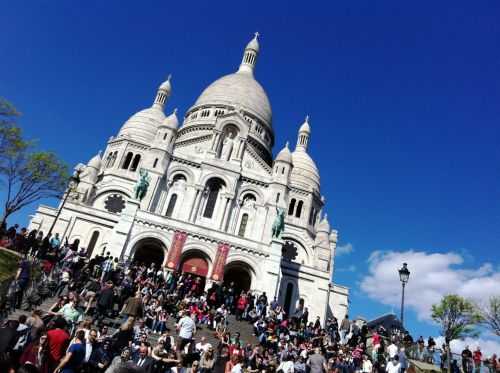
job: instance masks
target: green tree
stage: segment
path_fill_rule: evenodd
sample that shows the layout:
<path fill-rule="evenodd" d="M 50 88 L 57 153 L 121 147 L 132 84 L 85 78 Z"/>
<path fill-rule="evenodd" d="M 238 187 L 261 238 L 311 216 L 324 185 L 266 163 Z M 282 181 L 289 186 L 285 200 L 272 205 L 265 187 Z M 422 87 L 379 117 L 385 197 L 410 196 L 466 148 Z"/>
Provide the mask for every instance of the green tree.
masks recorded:
<path fill-rule="evenodd" d="M 33 150 L 34 143 L 23 138 L 21 128 L 17 126 L 16 119 L 20 115 L 11 103 L 0 97 L 0 181 L 5 192 L 4 210 L 1 222 L 2 226 L 11 214 L 42 198 L 59 197 L 64 190 L 68 177 L 68 167 L 54 153 Z"/>
<path fill-rule="evenodd" d="M 447 350 L 447 364 L 448 372 L 451 372 L 450 364 L 451 360 L 450 341 L 457 339 L 462 339 L 466 337 L 475 335 L 474 328 L 480 319 L 478 314 L 472 302 L 457 295 L 445 295 L 439 303 L 432 306 L 432 312 L 431 316 L 433 320 L 439 324 L 441 328 L 441 333 L 445 338 Z"/>
<path fill-rule="evenodd" d="M 478 305 L 477 308 L 478 313 L 481 319 L 480 322 L 498 336 L 500 336 L 500 296 L 491 296 L 486 304 Z"/>

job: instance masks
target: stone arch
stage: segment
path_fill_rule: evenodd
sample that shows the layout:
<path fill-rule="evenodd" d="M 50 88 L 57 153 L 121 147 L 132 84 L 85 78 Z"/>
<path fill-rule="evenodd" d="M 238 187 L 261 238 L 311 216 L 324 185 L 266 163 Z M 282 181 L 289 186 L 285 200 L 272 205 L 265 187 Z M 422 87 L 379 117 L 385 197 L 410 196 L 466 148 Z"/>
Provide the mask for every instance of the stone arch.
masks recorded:
<path fill-rule="evenodd" d="M 200 181 L 201 186 L 206 186 L 207 182 L 211 179 L 217 178 L 222 180 L 225 183 L 226 191 L 232 191 L 233 189 L 233 184 L 226 175 L 214 172 L 207 173 L 209 174 L 204 175 Z"/>
<path fill-rule="evenodd" d="M 255 196 L 257 200 L 256 202 L 259 204 L 263 204 L 264 200 L 264 197 L 262 193 L 259 189 L 254 186 L 248 185 L 246 185 L 240 188 L 238 200 L 243 202 L 243 199 L 246 194 L 251 193 Z"/>
<path fill-rule="evenodd" d="M 157 267 L 161 267 L 165 264 L 166 258 L 167 248 L 162 241 L 157 238 L 153 237 L 147 237 L 136 241 L 136 242 L 132 248 L 130 258 L 133 261 L 137 261 L 143 263 L 149 266 L 151 263 L 155 263 Z"/>
<path fill-rule="evenodd" d="M 194 174 L 189 168 L 184 165 L 180 164 L 177 164 L 172 166 L 169 170 L 168 175 L 168 182 L 172 182 L 174 177 L 178 174 L 183 174 L 186 178 L 188 184 L 189 184 L 193 183 L 194 179 L 195 179 Z"/>
<path fill-rule="evenodd" d="M 190 259 L 197 258 L 201 259 L 205 261 L 207 266 L 206 273 L 199 275 L 205 278 L 209 276 L 212 269 L 213 264 L 211 258 L 207 252 L 200 248 L 194 248 L 192 247 L 188 249 L 183 250 L 180 261 L 180 265 L 179 269 L 182 270 L 183 266 L 186 261 Z M 187 271 L 193 274 L 197 274 L 194 272 Z"/>
<path fill-rule="evenodd" d="M 232 253 L 230 252 L 227 259 L 225 268 L 233 266 L 238 263 L 244 267 L 248 270 L 251 276 L 251 281 L 250 290 L 257 290 L 256 286 L 258 285 L 258 279 L 263 279 L 262 269 L 262 265 L 257 262 L 254 258 L 244 254 L 240 253 Z"/>
<path fill-rule="evenodd" d="M 252 285 L 255 285 L 255 272 L 251 266 L 247 263 L 239 260 L 235 260 L 230 262 L 225 265 L 224 270 L 224 275 L 223 282 L 224 286 L 229 286 L 233 282 L 236 289 L 236 295 L 243 291 L 247 291 L 252 289 Z"/>
<path fill-rule="evenodd" d="M 224 130 L 227 126 L 232 125 L 238 128 L 238 135 L 245 138 L 249 135 L 249 127 L 246 121 L 244 121 L 238 114 L 234 113 L 232 116 L 230 112 L 228 115 L 221 119 L 217 120 L 215 128 L 217 130 L 224 132 Z"/>
<path fill-rule="evenodd" d="M 127 261 L 133 259 L 133 257 L 138 246 L 137 245 L 141 240 L 150 239 L 155 239 L 160 242 L 164 248 L 165 252 L 165 261 L 166 259 L 167 253 L 170 247 L 171 242 L 166 236 L 170 235 L 165 231 L 147 230 L 134 235 L 130 240 L 125 251 L 123 255 Z"/>

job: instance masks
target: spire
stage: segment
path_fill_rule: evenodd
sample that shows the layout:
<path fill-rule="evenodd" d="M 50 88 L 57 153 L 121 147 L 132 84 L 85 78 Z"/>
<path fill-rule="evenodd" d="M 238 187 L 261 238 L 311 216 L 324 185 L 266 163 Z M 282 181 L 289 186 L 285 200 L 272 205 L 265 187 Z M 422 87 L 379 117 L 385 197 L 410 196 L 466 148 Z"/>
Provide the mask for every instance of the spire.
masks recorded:
<path fill-rule="evenodd" d="M 172 89 L 170 79 L 171 81 L 171 74 L 169 74 L 166 81 L 163 82 L 158 89 L 153 106 L 153 107 L 163 111 L 165 106 L 166 102 L 171 94 Z"/>
<path fill-rule="evenodd" d="M 240 73 L 248 73 L 253 74 L 257 60 L 260 48 L 258 40 L 259 34 L 258 32 L 255 32 L 254 37 L 247 45 L 244 52 L 243 58 L 238 71 Z"/>
<path fill-rule="evenodd" d="M 310 135 L 311 131 L 309 123 L 309 115 L 307 115 L 304 122 L 299 129 L 298 133 L 298 137 L 296 146 L 296 150 L 301 149 L 299 150 L 307 151 Z"/>

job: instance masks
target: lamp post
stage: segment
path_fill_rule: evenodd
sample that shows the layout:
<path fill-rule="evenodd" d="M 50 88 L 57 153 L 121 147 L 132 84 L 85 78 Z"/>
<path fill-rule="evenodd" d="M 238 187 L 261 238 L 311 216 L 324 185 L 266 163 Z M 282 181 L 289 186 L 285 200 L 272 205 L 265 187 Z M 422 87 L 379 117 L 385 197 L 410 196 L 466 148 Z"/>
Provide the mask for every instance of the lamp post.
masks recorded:
<path fill-rule="evenodd" d="M 403 267 L 402 268 L 398 270 L 401 283 L 402 283 L 402 288 L 401 309 L 401 318 L 400 316 L 402 326 L 404 327 L 404 304 L 405 288 L 406 284 L 409 280 L 410 272 L 407 267 L 407 263 L 403 263 Z"/>
<path fill-rule="evenodd" d="M 77 187 L 80 181 L 80 177 L 79 176 L 82 170 L 78 169 L 69 179 L 68 187 L 62 203 L 50 228 L 48 232 L 49 236 L 51 234 L 63 209 L 67 200 L 69 196 L 72 191 L 76 190 Z"/>

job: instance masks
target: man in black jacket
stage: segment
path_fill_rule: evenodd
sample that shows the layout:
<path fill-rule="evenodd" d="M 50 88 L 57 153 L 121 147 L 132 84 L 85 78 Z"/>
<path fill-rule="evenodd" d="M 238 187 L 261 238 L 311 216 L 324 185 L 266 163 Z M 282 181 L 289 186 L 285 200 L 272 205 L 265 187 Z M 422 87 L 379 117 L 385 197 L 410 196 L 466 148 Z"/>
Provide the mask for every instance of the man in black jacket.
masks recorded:
<path fill-rule="evenodd" d="M 148 356 L 148 349 L 146 346 L 142 345 L 139 349 L 139 353 L 136 359 L 134 359 L 134 363 L 146 373 L 151 373 L 153 369 L 154 361 L 153 357 Z"/>

